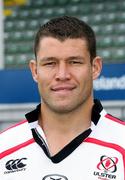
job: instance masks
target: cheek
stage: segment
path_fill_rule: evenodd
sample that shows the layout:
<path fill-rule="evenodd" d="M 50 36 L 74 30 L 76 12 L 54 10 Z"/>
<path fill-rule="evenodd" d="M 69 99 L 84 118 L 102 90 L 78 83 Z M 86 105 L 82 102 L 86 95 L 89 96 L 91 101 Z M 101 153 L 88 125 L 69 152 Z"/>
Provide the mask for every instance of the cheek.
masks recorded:
<path fill-rule="evenodd" d="M 80 82 L 82 90 L 84 89 L 85 90 L 92 88 L 93 81 L 92 77 L 93 79 L 92 74 L 92 72 L 90 70 L 86 70 L 85 72 L 84 70 L 84 74 L 83 72 L 79 78 L 80 80 L 79 84 Z"/>
<path fill-rule="evenodd" d="M 76 73 L 77 77 L 78 80 L 79 78 L 80 82 L 84 82 L 82 83 L 92 80 L 92 72 L 90 68 L 86 68 L 86 69 L 83 70 L 85 71 L 82 70 Z"/>
<path fill-rule="evenodd" d="M 38 89 L 41 96 L 42 98 L 43 94 L 45 94 L 47 92 L 47 88 L 46 81 L 44 81 L 44 80 L 40 78 L 38 81 Z"/>
<path fill-rule="evenodd" d="M 37 82 L 40 90 L 41 88 L 44 92 L 44 89 L 47 90 L 47 88 L 51 82 L 50 75 L 49 77 L 48 73 L 46 73 L 42 71 L 43 72 L 39 71 L 38 70 L 37 78 Z"/>

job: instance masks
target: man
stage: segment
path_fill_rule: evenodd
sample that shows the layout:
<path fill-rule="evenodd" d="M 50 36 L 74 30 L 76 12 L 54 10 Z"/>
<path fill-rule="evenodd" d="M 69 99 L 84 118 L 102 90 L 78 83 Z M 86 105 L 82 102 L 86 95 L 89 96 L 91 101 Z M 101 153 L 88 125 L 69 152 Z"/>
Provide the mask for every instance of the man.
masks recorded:
<path fill-rule="evenodd" d="M 97 179 L 108 180 L 114 179 L 121 180 L 125 179 L 125 143 L 124 139 L 125 135 L 125 123 L 118 119 L 106 113 L 99 101 L 93 99 L 93 80 L 97 78 L 100 74 L 102 66 L 102 58 L 96 55 L 96 42 L 93 30 L 84 22 L 73 17 L 64 16 L 57 18 L 51 20 L 40 28 L 36 35 L 34 49 L 36 59 L 30 61 L 30 67 L 33 78 L 37 83 L 41 98 L 41 104 L 33 111 L 27 114 L 26 115 L 26 120 L 9 129 L 1 134 L 1 170 L 1 180 L 20 180 L 24 179 L 37 180 L 97 180 Z"/>

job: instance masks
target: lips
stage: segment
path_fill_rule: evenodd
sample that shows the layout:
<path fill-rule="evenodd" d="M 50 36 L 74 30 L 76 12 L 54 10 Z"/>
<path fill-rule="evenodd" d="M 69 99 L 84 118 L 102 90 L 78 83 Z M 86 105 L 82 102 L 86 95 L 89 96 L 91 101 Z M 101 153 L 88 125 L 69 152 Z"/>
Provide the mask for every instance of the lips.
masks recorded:
<path fill-rule="evenodd" d="M 50 89 L 53 91 L 59 92 L 60 91 L 70 91 L 76 88 L 76 86 L 72 85 L 67 85 L 61 86 L 62 85 L 58 86 L 54 86 Z"/>

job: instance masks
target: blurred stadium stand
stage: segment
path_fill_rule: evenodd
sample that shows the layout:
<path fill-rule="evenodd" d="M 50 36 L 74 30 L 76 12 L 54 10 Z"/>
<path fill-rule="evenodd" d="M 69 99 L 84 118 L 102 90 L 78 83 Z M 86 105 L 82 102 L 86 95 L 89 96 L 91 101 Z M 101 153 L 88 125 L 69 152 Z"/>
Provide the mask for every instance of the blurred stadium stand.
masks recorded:
<path fill-rule="evenodd" d="M 5 69 L 14 69 L 27 68 L 28 60 L 34 58 L 33 51 L 33 45 L 34 37 L 35 33 L 39 26 L 43 24 L 51 18 L 64 15 L 70 15 L 75 16 L 85 21 L 90 24 L 93 28 L 95 32 L 97 39 L 97 49 L 98 55 L 102 56 L 105 63 L 125 63 L 125 1 L 121 0 L 117 1 L 118 0 L 75 0 L 4 0 L 4 13 L 5 17 L 4 22 L 4 28 L 5 54 Z M 20 121 L 22 117 L 18 114 L 21 114 L 26 110 L 30 109 L 31 106 L 24 106 L 20 105 L 20 109 L 17 108 L 17 112 L 13 114 L 15 110 L 13 106 L 9 107 L 10 106 L 1 107 L 0 110 L 3 114 L 8 112 L 8 116 L 7 115 L 4 119 L 4 115 L 2 116 L 3 120 L 5 119 L 7 123 L 10 123 L 9 118 L 7 117 L 11 116 L 11 121 L 13 118 L 13 122 L 17 120 L 17 113 Z M 125 118 L 125 110 L 119 102 L 115 107 L 111 102 L 107 102 L 103 104 L 111 113 L 115 114 L 121 118 Z"/>
<path fill-rule="evenodd" d="M 64 15 L 72 15 L 80 18 L 88 23 L 92 26 L 95 31 L 97 38 L 97 46 L 98 54 L 103 57 L 105 63 L 112 63 L 116 62 L 118 63 L 125 62 L 125 49 L 124 51 L 125 45 L 125 1 L 121 0 L 117 1 L 117 0 L 111 1 L 113 0 L 92 0 L 94 1 L 88 0 L 36 0 L 38 1 L 32 0 L 18 0 L 17 3 L 10 3 L 11 1 L 16 2 L 13 0 L 5 0 L 5 8 L 7 11 L 7 7 L 13 11 L 9 14 L 5 14 L 5 68 L 19 68 L 26 67 L 29 59 L 33 58 L 33 43 L 34 35 L 39 25 L 41 25 L 49 19 L 53 17 Z"/>

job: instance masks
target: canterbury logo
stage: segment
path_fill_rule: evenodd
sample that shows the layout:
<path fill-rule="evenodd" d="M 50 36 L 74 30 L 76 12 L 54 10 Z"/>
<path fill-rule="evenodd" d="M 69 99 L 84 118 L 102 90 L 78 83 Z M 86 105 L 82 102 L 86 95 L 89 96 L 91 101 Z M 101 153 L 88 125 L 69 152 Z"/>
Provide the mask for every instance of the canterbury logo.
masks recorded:
<path fill-rule="evenodd" d="M 23 162 L 28 159 L 26 158 L 23 158 L 14 160 L 13 159 L 8 161 L 5 166 L 7 170 L 16 170 L 24 167 L 27 165 Z"/>

